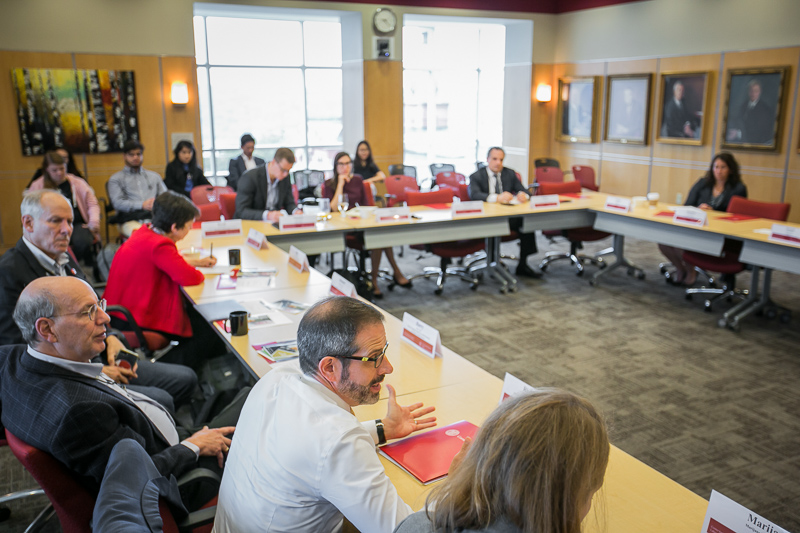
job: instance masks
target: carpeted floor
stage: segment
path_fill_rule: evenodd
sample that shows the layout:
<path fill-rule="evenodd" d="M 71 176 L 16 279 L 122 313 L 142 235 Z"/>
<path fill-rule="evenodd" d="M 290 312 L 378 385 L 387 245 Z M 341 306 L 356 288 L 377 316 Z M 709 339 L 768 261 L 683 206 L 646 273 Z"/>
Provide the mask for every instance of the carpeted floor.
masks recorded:
<path fill-rule="evenodd" d="M 660 256 L 654 243 L 629 240 L 625 250 L 646 271 L 646 280 L 636 280 L 617 270 L 593 288 L 564 261 L 552 264 L 543 280 L 521 279 L 518 293 L 502 296 L 490 281 L 472 292 L 464 282 L 449 280 L 441 297 L 433 295 L 434 281 L 418 279 L 411 290 L 396 289 L 376 303 L 398 317 L 407 311 L 439 329 L 445 345 L 499 377 L 509 371 L 532 385 L 562 387 L 586 396 L 604 411 L 612 426 L 612 443 L 707 499 L 714 488 L 790 531 L 800 532 L 800 383 L 800 276 L 776 272 L 773 278 L 773 298 L 794 311 L 794 321 L 788 325 L 755 316 L 744 321 L 740 334 L 716 328 L 717 313 L 704 313 L 701 299 L 685 300 L 682 290 L 665 284 L 658 271 Z M 11 487 L 34 485 L 6 449 L 0 449 L 0 494 Z M 419 254 L 407 248 L 400 265 L 408 276 L 438 262 L 433 256 L 418 261 Z M 2 531 L 21 531 L 37 505 L 15 506 L 13 521 L 0 524 Z M 540 250 L 567 249 L 565 244 L 553 245 L 540 238 Z M 749 286 L 749 274 L 745 273 L 738 280 L 739 286 Z M 515 253 L 519 248 L 513 243 L 504 245 L 504 252 Z M 609 245 L 603 242 L 586 246 L 589 252 Z M 529 261 L 534 265 L 541 257 L 541 253 Z M 589 266 L 587 276 L 596 271 Z"/>

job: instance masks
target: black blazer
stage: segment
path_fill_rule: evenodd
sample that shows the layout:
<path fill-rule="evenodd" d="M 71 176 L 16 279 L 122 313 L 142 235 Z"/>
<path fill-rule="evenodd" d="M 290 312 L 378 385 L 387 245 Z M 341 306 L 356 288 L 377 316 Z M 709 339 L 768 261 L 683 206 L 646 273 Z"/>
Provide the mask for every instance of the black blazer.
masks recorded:
<path fill-rule="evenodd" d="M 22 335 L 12 318 L 14 309 L 20 294 L 25 287 L 34 280 L 49 275 L 20 237 L 14 248 L 9 249 L 0 259 L 0 345 L 16 344 L 23 343 Z M 68 274 L 86 280 L 85 275 L 71 255 L 66 269 Z"/>
<path fill-rule="evenodd" d="M 70 470 L 99 484 L 102 479 L 112 448 L 123 438 L 133 439 L 145 449 L 162 475 L 179 475 L 195 465 L 197 457 L 192 450 L 180 444 L 171 446 L 147 417 L 134 403 L 96 380 L 88 378 L 30 356 L 25 345 L 0 346 L 0 404 L 2 408 L 2 423 L 13 434 L 27 443 L 52 455 Z"/>
<path fill-rule="evenodd" d="M 191 198 L 189 193 L 185 190 L 186 182 L 186 174 L 184 170 L 183 165 L 177 158 L 166 166 L 164 181 L 165 185 L 168 189 Z M 211 185 L 205 177 L 202 169 L 196 166 L 190 169 L 194 186 L 205 185 Z"/>
<path fill-rule="evenodd" d="M 262 214 L 266 210 L 267 194 L 267 170 L 265 166 L 260 166 L 245 173 L 239 181 L 239 187 L 236 198 L 235 218 L 254 220 L 262 220 Z M 278 206 L 269 210 L 279 210 L 284 209 L 290 214 L 297 207 L 292 193 L 291 182 L 288 176 L 278 182 Z"/>
<path fill-rule="evenodd" d="M 490 194 L 495 194 L 495 191 L 489 191 L 489 178 L 487 166 L 470 175 L 469 192 L 470 200 L 476 200 L 485 201 Z M 503 192 L 510 192 L 515 195 L 519 192 L 528 192 L 512 169 L 504 167 L 501 172 L 500 179 Z"/>
<path fill-rule="evenodd" d="M 226 179 L 227 179 L 228 186 L 232 187 L 235 191 L 238 191 L 238 184 L 240 177 L 247 171 L 242 154 L 236 158 L 230 160 L 229 167 L 229 174 Z M 267 163 L 262 159 L 254 156 L 257 167 L 262 167 Z"/>

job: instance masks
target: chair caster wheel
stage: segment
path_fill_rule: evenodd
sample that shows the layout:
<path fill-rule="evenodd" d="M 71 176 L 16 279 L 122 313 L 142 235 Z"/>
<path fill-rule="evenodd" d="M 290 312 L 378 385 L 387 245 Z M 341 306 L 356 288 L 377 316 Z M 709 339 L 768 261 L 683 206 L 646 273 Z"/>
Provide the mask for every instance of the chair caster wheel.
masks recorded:
<path fill-rule="evenodd" d="M 644 272 L 642 271 L 635 276 L 640 280 L 644 280 L 646 276 Z"/>
<path fill-rule="evenodd" d="M 724 318 L 720 318 L 717 323 L 718 327 L 721 328 L 726 328 L 728 325 L 727 320 Z"/>
<path fill-rule="evenodd" d="M 712 302 L 708 300 L 706 300 L 704 304 L 704 310 L 707 312 L 712 312 Z"/>
<path fill-rule="evenodd" d="M 581 277 L 583 276 L 585 271 L 583 270 L 581 270 L 576 273 L 576 276 Z"/>
<path fill-rule="evenodd" d="M 780 322 L 786 324 L 788 324 L 791 320 L 792 316 L 791 312 L 785 312 L 780 314 Z"/>
<path fill-rule="evenodd" d="M 598 265 L 601 270 L 607 268 L 608 264 L 609 263 L 604 262 L 600 262 L 599 265 Z"/>
<path fill-rule="evenodd" d="M 685 299 L 689 301 L 691 301 L 693 299 L 693 295 L 689 293 L 685 294 Z"/>
<path fill-rule="evenodd" d="M 442 294 L 443 290 L 444 289 L 438 288 L 434 290 L 434 293 L 435 295 L 440 296 Z"/>
<path fill-rule="evenodd" d="M 545 265 L 540 265 L 539 268 L 540 271 L 545 272 L 547 270 L 548 266 L 547 264 L 543 264 Z"/>
<path fill-rule="evenodd" d="M 590 281 L 589 279 L 589 284 L 594 287 L 598 286 L 598 284 L 597 280 L 593 279 L 591 279 Z"/>
<path fill-rule="evenodd" d="M 635 269 L 631 267 L 630 266 L 627 270 L 627 275 L 632 276 L 634 275 L 635 271 Z"/>
<path fill-rule="evenodd" d="M 741 331 L 741 327 L 738 321 L 738 320 L 729 324 L 729 330 L 730 328 L 733 332 L 738 333 Z"/>
<path fill-rule="evenodd" d="M 477 290 L 478 286 L 478 284 L 473 284 L 470 286 L 470 290 L 475 291 Z"/>
<path fill-rule="evenodd" d="M 775 319 L 778 315 L 777 309 L 770 307 L 765 310 L 764 311 L 764 315 L 767 319 L 771 320 Z"/>

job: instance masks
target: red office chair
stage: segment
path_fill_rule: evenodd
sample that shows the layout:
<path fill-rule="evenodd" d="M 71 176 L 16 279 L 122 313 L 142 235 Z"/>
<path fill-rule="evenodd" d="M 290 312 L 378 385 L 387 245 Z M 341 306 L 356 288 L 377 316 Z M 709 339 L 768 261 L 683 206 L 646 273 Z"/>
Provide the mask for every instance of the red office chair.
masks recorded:
<path fill-rule="evenodd" d="M 298 204 L 300 199 L 299 197 L 299 193 L 298 186 L 294 183 L 291 184 L 293 198 L 295 202 L 295 204 Z"/>
<path fill-rule="evenodd" d="M 232 220 L 235 216 L 235 207 L 236 193 L 229 193 L 227 194 L 221 194 L 219 199 L 222 213 L 226 220 Z"/>
<path fill-rule="evenodd" d="M 558 167 L 541 166 L 543 167 L 536 167 L 535 171 L 536 181 L 538 184 L 547 183 L 564 183 L 563 173 Z M 545 194 L 540 190 L 538 194 Z"/>
<path fill-rule="evenodd" d="M 6 429 L 5 434 L 12 452 L 19 461 L 43 489 L 56 513 L 64 533 L 93 533 L 90 524 L 96 498 L 96 489 L 87 488 L 94 486 L 94 482 L 69 471 L 64 465 L 49 454 L 34 447 L 17 438 Z M 178 525 L 167 506 L 160 502 L 159 508 L 164 525 L 163 532 L 168 533 L 176 533 L 180 531 L 192 531 L 196 533 L 206 533 L 211 531 L 217 498 L 215 497 L 200 509 L 192 513 Z M 195 470 L 178 482 L 180 486 L 188 478 L 189 482 L 198 477 Z M 206 477 L 219 478 L 215 474 L 208 472 Z"/>
<path fill-rule="evenodd" d="M 572 167 L 573 175 L 583 188 L 594 191 L 599 191 L 599 188 L 595 180 L 595 172 L 593 168 L 588 166 L 574 165 Z"/>
<path fill-rule="evenodd" d="M 209 203 L 207 204 L 203 204 L 197 205 L 200 213 L 198 220 L 202 222 L 207 221 L 219 221 L 222 217 L 222 212 L 219 203 Z"/>
<path fill-rule="evenodd" d="M 436 185 L 445 185 L 456 186 L 462 184 L 467 184 L 467 180 L 464 175 L 453 171 L 443 171 L 436 174 Z"/>
<path fill-rule="evenodd" d="M 192 202 L 198 206 L 211 203 L 218 203 L 219 196 L 222 194 L 229 194 L 235 192 L 231 187 L 223 186 L 200 185 L 193 188 L 190 193 Z"/>
<path fill-rule="evenodd" d="M 126 307 L 119 305 L 108 305 L 106 311 L 112 318 L 112 327 L 119 330 L 124 336 L 127 343 L 133 349 L 140 349 L 143 353 L 145 357 L 149 359 L 154 357 L 159 358 L 165 354 L 167 350 L 171 345 L 170 340 L 163 335 L 157 332 L 148 330 L 144 330 L 139 327 L 131 312 Z"/>
<path fill-rule="evenodd" d="M 402 205 L 406 200 L 408 191 L 419 191 L 419 187 L 417 183 L 416 178 L 408 175 L 392 175 L 385 178 L 385 184 L 387 192 L 388 207 L 392 207 L 398 205 Z"/>
<path fill-rule="evenodd" d="M 485 239 L 471 239 L 465 240 L 442 242 L 423 245 L 413 245 L 412 249 L 425 250 L 441 258 L 439 267 L 425 267 L 423 273 L 410 277 L 409 279 L 438 277 L 435 291 L 435 295 L 441 295 L 446 277 L 455 276 L 471 284 L 470 288 L 475 291 L 480 280 L 476 275 L 476 271 L 483 267 L 485 256 L 479 261 L 474 261 L 461 267 L 453 267 L 449 266 L 453 258 L 464 258 L 469 255 L 485 250 Z M 429 192 L 407 192 L 407 202 L 409 206 L 447 203 L 452 201 L 452 189 L 447 188 Z"/>
<path fill-rule="evenodd" d="M 542 233 L 551 239 L 556 236 L 564 236 L 570 243 L 570 252 L 548 252 L 538 267 L 544 272 L 550 263 L 563 259 L 568 259 L 576 266 L 578 276 L 582 276 L 584 272 L 584 263 L 590 263 L 604 269 L 606 265 L 601 258 L 579 254 L 578 250 L 582 247 L 582 242 L 591 242 L 600 240 L 610 236 L 610 233 L 599 231 L 589 226 L 562 230 L 546 230 Z M 551 183 L 545 182 L 540 184 L 539 195 L 580 193 L 582 188 L 578 180 L 560 183 Z"/>
<path fill-rule="evenodd" d="M 690 251 L 685 251 L 683 255 L 684 260 L 691 265 L 706 270 L 723 274 L 723 284 L 721 288 L 712 287 L 690 288 L 686 290 L 686 298 L 691 299 L 694 294 L 702 294 L 714 296 L 705 300 L 705 310 L 710 312 L 715 301 L 721 298 L 726 298 L 730 300 L 735 296 L 744 297 L 748 295 L 750 291 L 735 289 L 735 275 L 746 269 L 747 265 L 739 261 L 739 256 L 742 246 L 742 241 L 726 240 L 723 246 L 722 257 L 717 257 Z M 741 197 L 733 196 L 726 212 L 786 222 L 790 208 L 790 203 L 770 203 L 753 201 Z M 738 329 L 738 320 L 758 309 L 754 308 L 743 315 L 737 315 L 739 309 L 732 309 L 723 316 L 719 325 L 723 327 L 730 324 L 732 328 Z M 757 270 L 753 274 L 757 281 Z M 761 309 L 769 303 L 765 302 Z"/>
<path fill-rule="evenodd" d="M 534 160 L 535 168 L 550 167 L 560 169 L 560 164 L 558 160 L 551 158 L 542 157 Z"/>

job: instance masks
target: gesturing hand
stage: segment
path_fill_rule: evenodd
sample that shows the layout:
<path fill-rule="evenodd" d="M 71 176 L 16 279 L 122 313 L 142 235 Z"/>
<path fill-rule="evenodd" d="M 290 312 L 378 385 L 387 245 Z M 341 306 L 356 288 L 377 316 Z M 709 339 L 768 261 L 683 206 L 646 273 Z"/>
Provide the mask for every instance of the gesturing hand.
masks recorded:
<path fill-rule="evenodd" d="M 387 440 L 401 438 L 406 436 L 416 431 L 436 426 L 436 417 L 420 418 L 434 411 L 436 407 L 423 407 L 423 403 L 419 402 L 408 406 L 400 406 L 396 400 L 396 392 L 393 385 L 386 385 L 389 394 L 387 415 L 383 420 L 385 436 Z"/>

